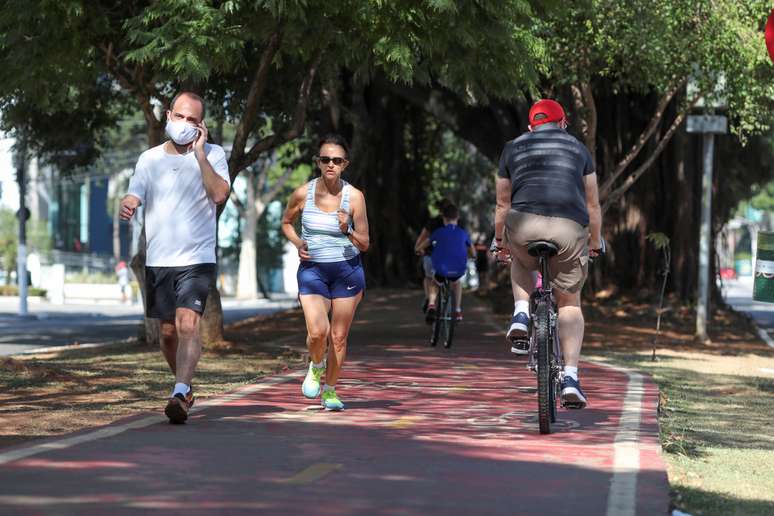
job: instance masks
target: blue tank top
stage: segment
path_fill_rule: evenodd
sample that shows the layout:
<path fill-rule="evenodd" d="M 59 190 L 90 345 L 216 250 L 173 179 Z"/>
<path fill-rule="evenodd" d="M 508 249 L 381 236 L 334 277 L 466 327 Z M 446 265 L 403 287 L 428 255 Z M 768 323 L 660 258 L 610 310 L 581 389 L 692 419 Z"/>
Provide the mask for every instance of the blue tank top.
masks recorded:
<path fill-rule="evenodd" d="M 315 195 L 316 187 L 319 177 L 309 182 L 306 201 L 302 213 L 302 239 L 306 242 L 312 262 L 329 263 L 352 259 L 358 255 L 359 251 L 352 243 L 347 236 L 342 233 L 339 226 L 338 216 L 336 212 L 326 212 L 318 208 L 315 203 Z M 350 214 L 350 194 L 351 186 L 343 180 L 342 197 L 340 208 Z"/>

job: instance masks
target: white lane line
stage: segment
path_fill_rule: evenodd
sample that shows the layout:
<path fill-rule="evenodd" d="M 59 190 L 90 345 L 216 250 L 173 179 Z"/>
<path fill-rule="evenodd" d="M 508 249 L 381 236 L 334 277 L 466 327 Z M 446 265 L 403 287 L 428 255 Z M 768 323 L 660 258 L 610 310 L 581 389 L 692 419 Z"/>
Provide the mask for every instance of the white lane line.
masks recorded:
<path fill-rule="evenodd" d="M 88 433 L 0 453 L 0 465 L 28 457 L 51 451 L 69 448 L 80 444 L 118 435 L 129 430 L 143 428 L 159 423 L 166 422 L 166 418 L 162 416 L 150 416 L 141 419 L 118 425 L 105 427 Z M 191 413 L 197 412 L 210 407 L 237 400 L 252 394 L 289 381 L 294 378 L 302 376 L 305 370 L 272 377 L 220 397 L 203 402 L 192 409 Z"/>
<path fill-rule="evenodd" d="M 636 372 L 604 364 L 600 364 L 617 370 L 628 375 L 628 384 L 618 428 L 614 442 L 614 454 L 613 471 L 607 503 L 607 516 L 634 516 L 636 512 L 637 478 L 640 468 L 640 429 L 642 417 L 643 381 L 643 376 Z"/>
<path fill-rule="evenodd" d="M 753 320 L 755 324 L 758 334 L 761 338 L 769 347 L 774 348 L 774 339 L 770 336 L 766 330 L 759 325 Z"/>

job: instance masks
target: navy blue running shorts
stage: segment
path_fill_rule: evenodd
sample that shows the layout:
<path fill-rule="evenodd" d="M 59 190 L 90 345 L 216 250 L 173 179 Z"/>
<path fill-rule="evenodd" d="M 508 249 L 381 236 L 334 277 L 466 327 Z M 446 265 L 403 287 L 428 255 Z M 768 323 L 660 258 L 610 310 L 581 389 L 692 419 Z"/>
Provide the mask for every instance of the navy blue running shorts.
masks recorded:
<path fill-rule="evenodd" d="M 365 290 L 365 278 L 359 255 L 348 260 L 329 263 L 320 263 L 309 261 L 301 261 L 298 269 L 297 276 L 299 295 L 306 295 L 313 294 L 322 296 L 329 299 L 352 297 Z"/>

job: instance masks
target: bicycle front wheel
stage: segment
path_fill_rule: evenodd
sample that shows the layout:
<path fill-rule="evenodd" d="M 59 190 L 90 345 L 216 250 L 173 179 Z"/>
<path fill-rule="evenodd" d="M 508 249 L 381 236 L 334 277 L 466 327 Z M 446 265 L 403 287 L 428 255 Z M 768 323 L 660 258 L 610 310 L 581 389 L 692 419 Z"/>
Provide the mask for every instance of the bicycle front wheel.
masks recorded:
<path fill-rule="evenodd" d="M 548 434 L 551 430 L 551 405 L 553 385 L 551 376 L 550 349 L 549 314 L 547 304 L 543 301 L 538 301 L 533 318 L 537 348 L 538 403 L 538 417 L 540 434 Z"/>

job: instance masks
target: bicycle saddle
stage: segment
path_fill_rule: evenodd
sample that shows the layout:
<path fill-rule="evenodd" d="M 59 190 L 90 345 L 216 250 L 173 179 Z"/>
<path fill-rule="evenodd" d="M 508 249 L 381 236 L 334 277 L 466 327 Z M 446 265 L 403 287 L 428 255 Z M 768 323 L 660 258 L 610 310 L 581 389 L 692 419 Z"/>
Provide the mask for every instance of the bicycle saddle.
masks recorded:
<path fill-rule="evenodd" d="M 559 250 L 556 244 L 552 242 L 548 241 L 533 241 L 527 245 L 527 250 L 530 255 L 536 257 L 543 255 L 550 257 L 555 256 Z"/>

